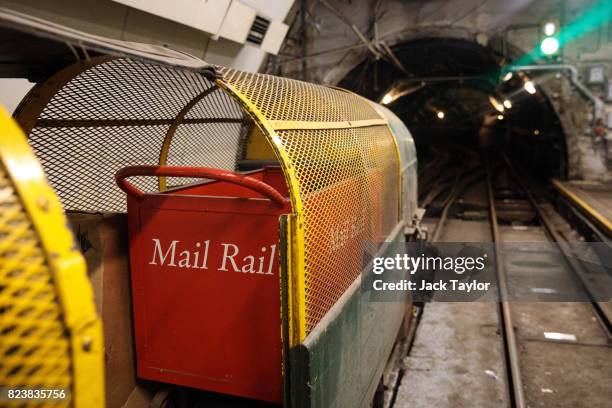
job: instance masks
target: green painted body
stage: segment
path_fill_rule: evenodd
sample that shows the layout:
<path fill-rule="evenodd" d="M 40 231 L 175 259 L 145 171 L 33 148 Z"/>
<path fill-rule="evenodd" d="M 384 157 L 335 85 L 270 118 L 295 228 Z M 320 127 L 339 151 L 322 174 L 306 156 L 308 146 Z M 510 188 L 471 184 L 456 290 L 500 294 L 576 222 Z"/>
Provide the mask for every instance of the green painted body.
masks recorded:
<path fill-rule="evenodd" d="M 292 407 L 345 407 L 350 408 L 370 406 L 373 396 L 391 352 L 406 311 L 407 302 L 370 302 L 368 293 L 361 288 L 361 277 L 349 288 L 343 296 L 311 333 L 306 338 L 302 344 L 291 349 L 289 353 L 289 401 L 285 401 Z M 404 242 L 403 228 L 398 228 L 396 234 L 389 241 Z"/>

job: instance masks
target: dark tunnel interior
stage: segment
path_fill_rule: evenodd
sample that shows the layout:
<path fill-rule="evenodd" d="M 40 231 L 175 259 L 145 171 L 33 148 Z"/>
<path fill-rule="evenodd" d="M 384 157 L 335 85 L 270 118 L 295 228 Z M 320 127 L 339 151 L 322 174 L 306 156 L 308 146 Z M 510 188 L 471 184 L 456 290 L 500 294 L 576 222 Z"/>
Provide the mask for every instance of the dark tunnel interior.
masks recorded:
<path fill-rule="evenodd" d="M 564 133 L 560 121 L 547 96 L 536 84 L 536 93 L 527 92 L 524 85 L 528 79 L 520 72 L 504 78 L 501 74 L 503 59 L 491 49 L 470 41 L 445 38 L 424 38 L 399 44 L 392 50 L 406 70 L 385 60 L 366 59 L 352 70 L 339 85 L 386 105 L 404 121 L 415 139 L 420 163 L 425 165 L 433 156 L 432 151 L 447 150 L 456 152 L 465 148 L 479 150 L 488 148 L 502 151 L 520 163 L 536 177 L 543 181 L 551 177 L 566 178 L 566 150 Z"/>

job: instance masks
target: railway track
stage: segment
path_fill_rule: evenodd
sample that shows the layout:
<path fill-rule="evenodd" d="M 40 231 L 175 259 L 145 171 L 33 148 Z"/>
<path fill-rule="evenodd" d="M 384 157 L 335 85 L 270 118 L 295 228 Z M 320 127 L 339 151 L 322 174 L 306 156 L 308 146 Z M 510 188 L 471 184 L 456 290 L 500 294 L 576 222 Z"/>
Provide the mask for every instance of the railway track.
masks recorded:
<path fill-rule="evenodd" d="M 521 362 L 520 346 L 527 340 L 517 335 L 520 330 L 514 320 L 514 316 L 518 307 L 511 303 L 508 283 L 510 279 L 508 275 L 502 246 L 505 241 L 505 234 L 500 225 L 497 209 L 498 204 L 493 183 L 494 175 L 491 163 L 487 160 L 486 180 L 487 185 L 489 212 L 489 219 L 492 237 L 496 252 L 496 269 L 498 281 L 500 327 L 503 339 L 505 360 L 507 371 L 507 380 L 510 406 L 522 408 L 532 405 L 537 402 L 533 395 L 528 398 L 525 390 L 529 388 L 522 371 L 532 362 L 528 361 Z M 588 301 L 583 303 L 590 306 L 592 312 L 600 326 L 603 334 L 607 340 L 607 344 L 602 344 L 603 347 L 609 347 L 611 339 L 611 329 L 609 305 L 597 300 L 592 287 L 585 276 L 581 263 L 566 243 L 566 238 L 559 231 L 559 220 L 553 218 L 550 211 L 545 211 L 528 186 L 515 169 L 511 162 L 504 156 L 501 162 L 502 171 L 506 171 L 511 177 L 509 185 L 513 186 L 512 193 L 521 200 L 528 203 L 534 214 L 534 224 L 540 227 L 544 232 L 548 241 L 554 245 L 562 256 L 564 263 L 564 269 L 578 284 L 580 289 Z M 566 336 L 557 336 L 562 340 L 572 339 L 568 333 Z M 531 237 L 527 236 L 525 242 L 529 241 Z"/>
<path fill-rule="evenodd" d="M 504 157 L 504 161 L 517 183 L 524 193 L 536 213 L 541 225 L 544 227 L 551 241 L 555 243 L 560 252 L 563 256 L 570 270 L 578 280 L 582 289 L 587 296 L 590 304 L 609 341 L 612 342 L 612 310 L 609 304 L 596 300 L 598 299 L 594 292 L 596 290 L 586 275 L 584 267 L 568 246 L 563 243 L 567 241 L 567 237 L 557 230 L 553 217 L 541 209 L 534 195 L 525 182 L 518 174 L 507 157 Z"/>
<path fill-rule="evenodd" d="M 512 407 L 545 406 L 605 406 L 605 396 L 612 380 L 612 341 L 610 326 L 610 302 L 602 302 L 596 294 L 600 282 L 592 280 L 586 267 L 566 243 L 578 239 L 569 226 L 548 201 L 533 191 L 506 157 L 483 159 L 478 166 L 456 172 L 456 177 L 444 196 L 438 195 L 439 218 L 430 222 L 430 242 L 458 242 L 467 229 L 464 222 L 457 232 L 456 218 L 461 217 L 460 198 L 467 191 L 476 187 L 486 191 L 481 200 L 480 212 L 484 215 L 476 224 L 489 231 L 488 237 L 495 246 L 499 301 L 491 306 L 497 309 L 497 330 L 501 339 L 497 359 L 502 361 L 505 392 L 504 406 Z M 580 302 L 550 301 L 556 286 L 560 281 L 580 292 Z M 522 254 L 506 251 L 505 244 L 534 242 L 533 248 Z M 538 251 L 537 244 L 556 249 L 558 263 L 552 267 L 542 260 L 549 256 L 548 251 Z M 521 287 L 530 280 L 538 281 L 540 274 L 551 284 L 546 285 L 541 278 L 536 287 Z M 530 291 L 532 300 L 525 302 L 516 301 L 521 292 Z M 587 396 L 577 396 L 573 389 L 592 390 Z M 465 304 L 453 307 L 454 313 L 475 305 Z M 537 295 L 537 302 L 532 299 L 536 290 L 550 292 Z M 484 235 L 474 240 L 487 241 Z M 426 322 L 428 310 L 426 305 L 424 314 Z M 481 327 L 475 324 L 473 330 Z M 600 366 L 603 360 L 607 366 Z"/>
<path fill-rule="evenodd" d="M 522 408 L 526 407 L 524 392 L 523 381 L 519 364 L 519 357 L 517 341 L 512 318 L 508 297 L 507 278 L 504 265 L 501 234 L 500 233 L 494 193 L 492 183 L 491 165 L 487 156 L 486 165 L 486 177 L 490 224 L 491 228 L 491 235 L 495 246 L 496 258 L 496 268 L 499 296 L 499 308 L 500 328 L 503 338 L 504 350 L 504 354 L 507 370 L 507 380 L 511 405 L 517 407 Z"/>

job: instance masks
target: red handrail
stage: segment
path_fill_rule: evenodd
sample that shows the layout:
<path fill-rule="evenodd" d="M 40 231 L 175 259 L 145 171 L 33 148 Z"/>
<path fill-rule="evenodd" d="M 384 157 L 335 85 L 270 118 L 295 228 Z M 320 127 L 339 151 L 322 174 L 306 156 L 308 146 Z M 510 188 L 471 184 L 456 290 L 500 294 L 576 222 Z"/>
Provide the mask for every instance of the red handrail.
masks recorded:
<path fill-rule="evenodd" d="M 224 181 L 242 186 L 253 190 L 260 193 L 268 198 L 278 206 L 281 207 L 288 201 L 278 191 L 271 186 L 263 182 L 248 176 L 227 170 L 201 167 L 149 166 L 144 165 L 140 166 L 131 166 L 120 169 L 115 175 L 115 179 L 119 187 L 125 192 L 140 200 L 145 197 L 145 193 L 126 180 L 128 177 L 139 176 L 157 176 L 203 178 Z"/>

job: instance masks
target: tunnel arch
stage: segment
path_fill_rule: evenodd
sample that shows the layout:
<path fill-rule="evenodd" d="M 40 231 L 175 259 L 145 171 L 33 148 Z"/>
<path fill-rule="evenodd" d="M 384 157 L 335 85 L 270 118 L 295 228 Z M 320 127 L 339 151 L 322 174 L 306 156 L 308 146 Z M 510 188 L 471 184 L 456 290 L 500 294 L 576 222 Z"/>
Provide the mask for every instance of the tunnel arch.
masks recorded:
<path fill-rule="evenodd" d="M 501 67 L 516 60 L 527 51 L 506 40 L 502 32 L 489 35 L 477 30 L 464 27 L 431 24 L 408 28 L 398 33 L 382 38 L 394 52 L 407 44 L 415 44 L 421 42 L 454 44 L 457 48 L 468 47 L 490 57 L 492 67 L 495 67 L 495 74 L 491 79 L 497 82 Z M 581 100 L 572 101 L 573 109 L 564 108 L 570 100 L 568 96 L 571 92 L 572 86 L 562 73 L 553 72 L 544 76 L 543 80 L 537 82 L 540 100 L 558 124 L 559 132 L 562 137 L 559 144 L 562 151 L 560 164 L 556 176 L 563 178 L 579 178 L 581 173 L 581 153 L 579 147 L 583 124 L 574 112 L 589 109 L 588 104 Z M 363 94 L 378 102 L 389 88 L 379 82 L 376 90 L 359 89 L 351 79 L 360 71 L 367 70 L 366 65 L 374 63 L 366 50 L 352 50 L 325 78 L 325 82 L 341 86 Z M 383 60 L 376 62 L 378 66 L 379 78 L 384 76 L 382 65 L 386 65 L 388 76 L 394 78 L 406 77 L 404 73 Z M 486 87 L 480 87 L 466 79 L 464 83 L 474 88 L 486 91 Z M 416 59 L 421 56 L 413 52 L 412 59 Z M 402 61 L 402 55 L 397 56 Z"/>

